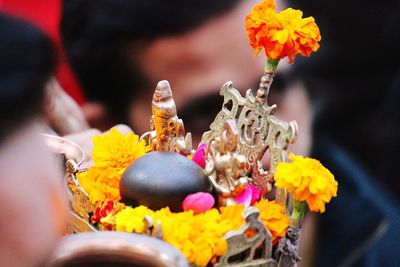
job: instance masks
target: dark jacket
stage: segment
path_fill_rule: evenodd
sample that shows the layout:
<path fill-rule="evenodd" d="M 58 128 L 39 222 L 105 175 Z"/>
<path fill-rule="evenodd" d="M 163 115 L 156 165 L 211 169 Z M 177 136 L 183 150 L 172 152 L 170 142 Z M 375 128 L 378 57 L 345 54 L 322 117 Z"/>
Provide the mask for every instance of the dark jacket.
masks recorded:
<path fill-rule="evenodd" d="M 315 266 L 327 267 L 334 266 L 391 267 L 400 266 L 400 207 L 397 199 L 393 198 L 380 184 L 377 177 L 373 177 L 356 159 L 337 145 L 326 135 L 316 137 L 313 152 L 313 156 L 332 172 L 339 183 L 338 194 L 327 206 L 326 213 L 322 214 L 319 219 L 317 254 Z"/>

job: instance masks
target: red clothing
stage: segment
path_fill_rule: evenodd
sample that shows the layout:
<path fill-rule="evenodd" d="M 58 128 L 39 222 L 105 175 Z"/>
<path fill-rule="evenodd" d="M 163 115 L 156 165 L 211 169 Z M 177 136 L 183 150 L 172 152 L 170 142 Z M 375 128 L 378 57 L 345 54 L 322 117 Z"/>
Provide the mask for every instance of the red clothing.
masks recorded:
<path fill-rule="evenodd" d="M 80 104 L 84 103 L 84 95 L 67 63 L 65 56 L 64 56 L 60 38 L 59 25 L 61 17 L 61 0 L 0 0 L 0 10 L 11 15 L 25 19 L 34 23 L 49 35 L 49 36 L 54 42 L 59 52 L 60 56 L 59 55 L 60 63 L 56 75 L 56 77 L 63 89 L 75 99 Z"/>

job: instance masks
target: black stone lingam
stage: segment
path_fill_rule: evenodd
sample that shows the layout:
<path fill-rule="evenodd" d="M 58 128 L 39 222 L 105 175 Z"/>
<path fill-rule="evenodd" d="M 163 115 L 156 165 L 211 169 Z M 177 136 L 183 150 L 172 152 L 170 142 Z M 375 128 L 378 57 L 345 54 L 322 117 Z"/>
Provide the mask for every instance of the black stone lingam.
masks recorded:
<path fill-rule="evenodd" d="M 153 210 L 161 209 L 167 206 L 174 212 L 182 211 L 181 203 L 187 195 L 198 192 L 211 192 L 212 188 L 210 182 L 202 169 L 197 164 L 183 156 L 175 153 L 165 152 L 151 152 L 136 160 L 127 170 L 122 177 L 120 185 L 120 192 L 123 202 L 134 207 L 140 205 L 144 205 Z"/>

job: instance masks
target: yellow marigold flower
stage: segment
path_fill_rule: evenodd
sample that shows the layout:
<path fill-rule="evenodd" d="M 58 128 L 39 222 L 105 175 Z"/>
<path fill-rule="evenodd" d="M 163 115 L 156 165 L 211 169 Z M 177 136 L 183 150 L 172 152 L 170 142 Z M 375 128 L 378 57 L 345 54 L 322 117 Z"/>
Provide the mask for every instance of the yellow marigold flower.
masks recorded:
<path fill-rule="evenodd" d="M 135 208 L 127 207 L 115 215 L 115 230 L 123 232 L 133 232 L 141 234 L 145 231 L 144 217 L 148 215 L 153 215 L 154 213 L 153 211 L 144 206 L 140 206 Z"/>
<path fill-rule="evenodd" d="M 119 186 L 121 178 L 127 167 L 135 160 L 150 150 L 150 147 L 146 145 L 144 140 L 139 142 L 139 137 L 131 133 L 124 135 L 113 127 L 110 132 L 100 136 L 94 136 L 93 141 L 94 145 L 93 152 L 93 157 L 94 163 L 87 172 L 79 173 L 77 174 L 78 180 L 83 189 L 89 194 L 91 202 L 95 203 L 106 199 L 116 201 L 120 200 Z"/>
<path fill-rule="evenodd" d="M 285 208 L 281 205 L 274 201 L 262 200 L 253 205 L 260 210 L 260 218 L 264 223 L 265 227 L 271 232 L 274 245 L 278 240 L 286 235 L 286 231 L 290 224 L 290 220 L 288 216 L 285 211 Z"/>
<path fill-rule="evenodd" d="M 225 234 L 233 230 L 238 230 L 245 222 L 241 214 L 245 209 L 244 205 L 235 205 L 233 206 L 223 207 L 219 210 L 214 208 L 203 213 L 195 214 L 192 210 L 176 213 L 171 212 L 168 207 L 155 211 L 153 211 L 144 206 L 140 206 L 135 208 L 127 207 L 115 215 L 114 221 L 116 231 L 143 233 L 145 226 L 143 220 L 146 215 L 150 215 L 155 223 L 160 222 L 164 241 L 172 245 L 181 251 L 191 264 L 198 266 L 207 266 L 210 262 L 215 261 L 216 257 L 224 255 L 228 249 L 226 241 L 224 238 Z M 282 215 L 283 207 L 273 202 L 264 201 L 257 204 L 261 212 L 260 218 L 264 220 L 265 225 L 269 228 L 273 235 L 279 237 L 285 234 L 288 223 Z"/>
<path fill-rule="evenodd" d="M 315 52 L 320 48 L 318 43 L 321 39 L 320 31 L 313 17 L 302 18 L 304 12 L 290 8 L 278 13 L 275 12 L 275 5 L 270 3 L 272 1 L 264 1 L 253 8 L 252 12 L 246 17 L 246 22 L 245 26 L 249 37 L 250 44 L 254 49 L 255 56 L 264 48 L 268 58 L 277 60 L 285 57 L 289 57 L 289 63 L 292 63 L 295 57 L 299 54 L 305 56 L 309 56 L 311 52 Z"/>
<path fill-rule="evenodd" d="M 228 206 L 224 207 L 220 207 L 221 216 L 224 221 L 228 223 L 228 227 L 232 230 L 236 230 L 240 228 L 245 222 L 244 218 L 242 216 L 243 211 L 245 210 L 245 206 L 240 204 L 236 205 Z"/>
<path fill-rule="evenodd" d="M 83 189 L 89 194 L 91 202 L 94 203 L 107 199 L 117 201 L 120 199 L 119 186 L 119 182 L 123 173 L 124 169 L 119 168 L 103 167 L 98 167 L 95 163 L 87 172 L 78 173 L 77 177 L 80 184 Z"/>
<path fill-rule="evenodd" d="M 311 211 L 323 213 L 325 210 L 325 203 L 329 203 L 332 197 L 336 197 L 337 193 L 338 184 L 331 172 L 327 169 L 317 160 L 300 156 L 296 156 L 290 153 L 289 157 L 293 162 L 283 162 L 278 164 L 275 175 L 275 185 L 282 188 L 285 188 L 292 193 L 295 200 L 300 201 L 306 201 Z"/>
<path fill-rule="evenodd" d="M 151 216 L 154 222 L 161 222 L 163 236 L 163 240 L 179 249 L 191 263 L 197 266 L 206 266 L 215 257 L 220 256 L 225 254 L 227 250 L 227 245 L 223 237 L 228 231 L 233 230 L 232 225 L 228 220 L 222 219 L 221 215 L 217 209 L 212 209 L 204 213 L 195 215 L 192 211 L 173 213 L 167 208 L 162 209 L 157 211 L 153 211 L 143 206 L 140 206 L 135 208 L 127 207 L 115 215 L 114 221 L 116 231 L 143 233 L 145 226 L 143 220 L 146 215 Z"/>
<path fill-rule="evenodd" d="M 220 214 L 217 209 L 212 209 L 206 212 L 195 215 L 191 211 L 176 213 L 167 213 L 163 216 L 158 212 L 156 212 L 154 220 L 161 219 L 163 235 L 164 240 L 182 251 L 189 261 L 189 262 L 198 266 L 206 266 L 214 256 L 220 256 L 226 253 L 227 249 L 227 245 L 223 237 L 230 229 L 222 219 Z"/>
<path fill-rule="evenodd" d="M 109 133 L 102 135 L 94 136 L 93 139 L 94 147 L 92 156 L 94 161 L 97 166 L 103 166 L 119 168 L 125 168 L 133 161 L 139 157 L 150 151 L 150 147 L 146 145 L 145 141 L 143 140 L 139 142 L 139 136 L 132 133 L 131 132 L 125 135 L 124 135 L 115 128 L 112 128 Z"/>

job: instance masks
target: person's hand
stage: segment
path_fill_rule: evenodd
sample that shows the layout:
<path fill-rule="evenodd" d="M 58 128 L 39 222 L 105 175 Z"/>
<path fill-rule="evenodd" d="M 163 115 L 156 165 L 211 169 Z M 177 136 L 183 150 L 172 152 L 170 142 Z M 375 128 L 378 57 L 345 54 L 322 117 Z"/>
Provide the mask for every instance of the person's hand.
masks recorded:
<path fill-rule="evenodd" d="M 56 80 L 57 79 L 52 79 L 48 85 L 46 89 L 46 97 L 45 101 L 44 110 L 45 116 L 53 130 L 54 130 L 60 135 L 64 135 L 76 133 L 84 131 L 90 128 L 85 118 L 81 109 L 75 101 L 65 92 L 62 89 Z"/>

